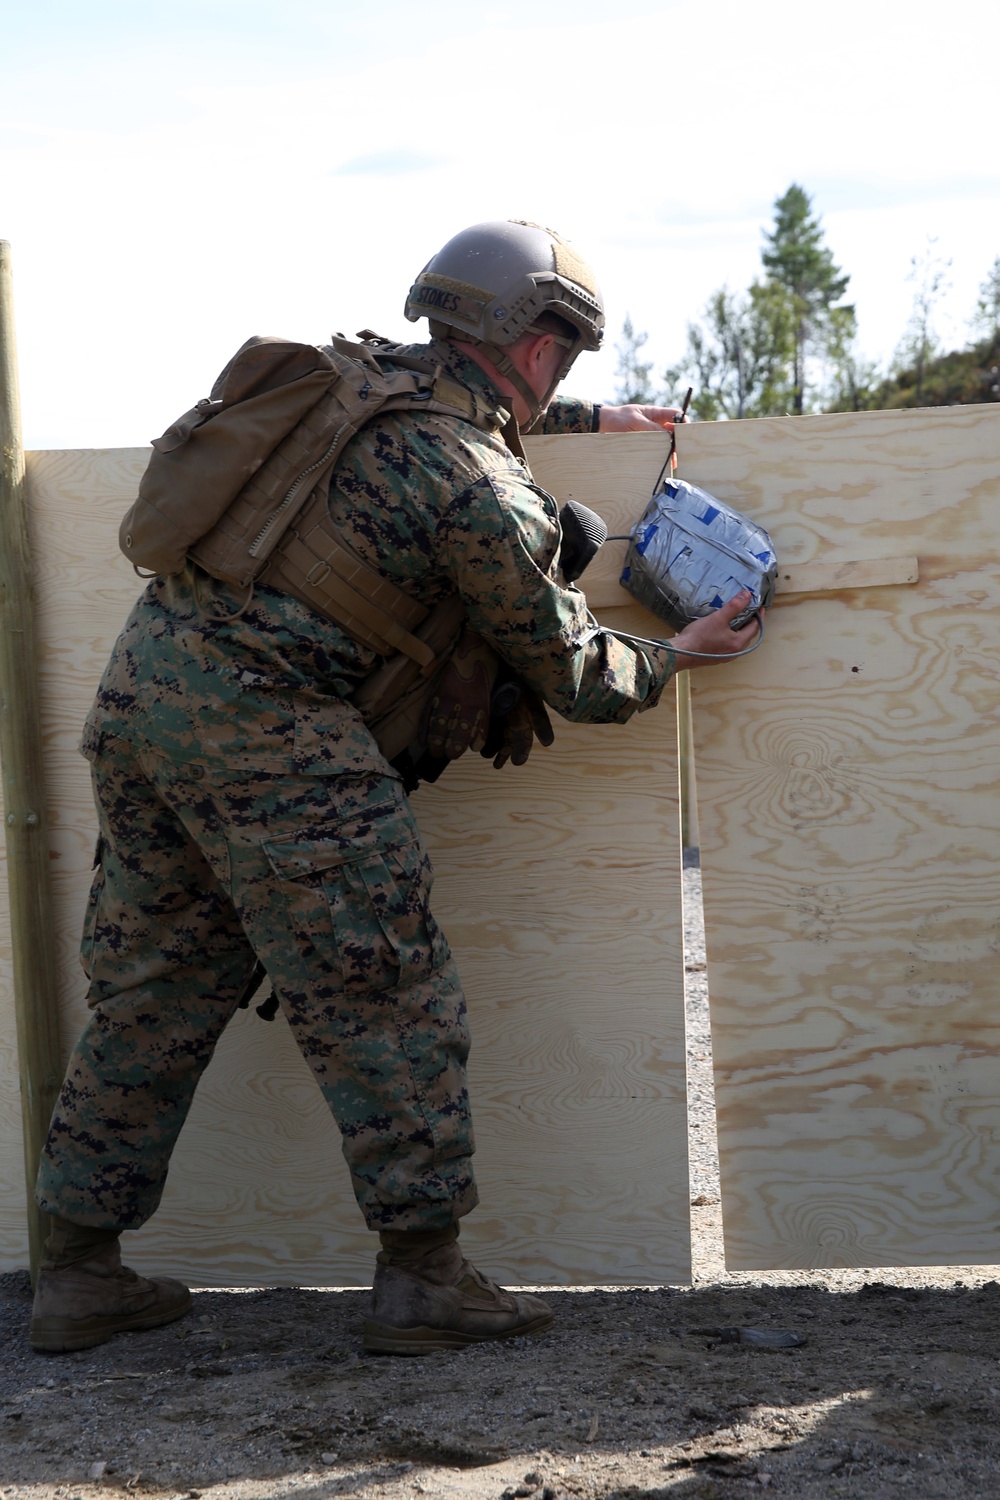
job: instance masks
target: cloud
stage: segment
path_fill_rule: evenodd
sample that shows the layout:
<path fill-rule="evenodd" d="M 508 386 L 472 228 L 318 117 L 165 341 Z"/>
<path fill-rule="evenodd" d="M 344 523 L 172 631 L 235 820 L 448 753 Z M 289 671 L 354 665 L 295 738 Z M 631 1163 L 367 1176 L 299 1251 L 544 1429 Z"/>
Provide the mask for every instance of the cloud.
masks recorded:
<path fill-rule="evenodd" d="M 951 302 L 958 327 L 997 251 L 994 60 L 1000 43 L 998 0 L 959 0 L 959 24 L 942 27 L 933 0 L 841 0 L 837 27 L 817 38 L 792 0 L 707 0 L 700 8 L 653 0 L 577 0 L 570 26 L 556 0 L 424 0 L 418 12 L 405 0 L 366 9 L 348 0 L 285 0 L 279 12 L 271 0 L 180 0 L 166 11 L 95 0 L 69 32 L 52 29 L 51 11 L 76 16 L 74 0 L 17 11 L 29 43 L 0 51 L 0 235 L 13 242 L 25 434 L 31 446 L 128 445 L 144 441 L 195 399 L 248 333 L 274 332 L 308 340 L 368 326 L 403 339 L 423 336 L 402 317 L 405 288 L 442 242 L 472 222 L 509 216 L 558 226 L 595 267 L 608 303 L 608 352 L 582 359 L 570 377 L 573 393 L 601 395 L 614 387 L 615 343 L 625 312 L 651 336 L 647 352 L 659 370 L 682 352 L 687 326 L 716 286 L 745 287 L 760 271 L 761 232 L 791 180 L 812 195 L 837 263 L 849 273 L 867 350 L 885 355 L 895 345 L 910 309 L 909 260 L 935 232 L 942 255 L 954 258 Z M 911 127 L 926 79 L 928 36 L 933 36 L 935 98 L 961 101 L 961 119 L 931 133 Z M 428 102 L 439 79 L 448 79 L 447 125 L 434 128 Z"/>
<path fill-rule="evenodd" d="M 956 172 L 948 174 L 918 175 L 912 171 L 906 175 L 827 175 L 817 172 L 811 174 L 807 189 L 813 200 L 814 210 L 824 213 L 902 208 L 951 199 L 988 199 L 995 203 L 997 188 L 997 173 L 973 175 Z"/>

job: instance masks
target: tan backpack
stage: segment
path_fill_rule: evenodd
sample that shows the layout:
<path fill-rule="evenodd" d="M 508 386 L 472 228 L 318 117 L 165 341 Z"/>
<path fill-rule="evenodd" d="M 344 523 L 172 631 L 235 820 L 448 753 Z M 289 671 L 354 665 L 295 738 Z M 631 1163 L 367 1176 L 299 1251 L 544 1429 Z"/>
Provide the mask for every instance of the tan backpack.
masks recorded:
<path fill-rule="evenodd" d="M 298 597 L 386 659 L 354 698 L 389 760 L 407 748 L 417 729 L 428 685 L 451 654 L 463 626 L 464 613 L 456 595 L 431 611 L 387 580 L 351 550 L 330 521 L 326 485 L 343 448 L 358 430 L 382 411 L 410 409 L 460 418 L 492 433 L 504 429 L 511 414 L 445 375 L 440 367 L 400 354 L 394 346 L 367 331 L 357 344 L 337 336 L 325 347 L 260 336 L 247 341 L 221 373 L 210 393 L 157 438 L 136 499 L 120 526 L 120 549 L 136 568 L 166 575 L 180 573 L 190 560 L 215 578 L 246 589 L 248 602 L 256 580 Z"/>
<path fill-rule="evenodd" d="M 347 443 L 371 418 L 387 410 L 411 409 L 458 417 L 494 433 L 506 425 L 510 414 L 450 378 L 432 364 L 397 354 L 387 342 L 367 333 L 359 344 L 336 337 L 329 346 L 312 346 L 275 338 L 250 338 L 221 373 L 211 393 L 157 438 L 135 502 L 123 520 L 119 535 L 121 549 L 135 566 L 161 574 L 179 573 L 190 559 L 217 579 L 251 590 L 256 579 L 293 594 L 344 627 L 354 638 L 385 656 L 397 650 L 428 666 L 432 652 L 416 633 L 429 612 L 357 556 L 337 533 L 328 516 L 327 479 Z M 407 368 L 385 371 L 380 358 Z"/>

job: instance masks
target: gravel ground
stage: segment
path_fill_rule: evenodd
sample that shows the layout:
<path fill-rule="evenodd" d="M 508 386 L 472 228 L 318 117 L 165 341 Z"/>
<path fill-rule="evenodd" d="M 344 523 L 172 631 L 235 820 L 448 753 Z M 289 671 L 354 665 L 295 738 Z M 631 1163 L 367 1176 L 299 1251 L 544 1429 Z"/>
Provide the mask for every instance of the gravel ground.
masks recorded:
<path fill-rule="evenodd" d="M 603 1500 L 726 1500 L 762 1493 L 869 1500 L 995 1500 L 1000 1494 L 1000 1292 L 995 1267 L 905 1271 L 726 1274 L 723 1267 L 699 873 L 685 870 L 695 1280 L 692 1287 L 555 1291 L 556 1328 L 548 1336 L 412 1360 L 362 1356 L 358 1348 L 365 1293 L 284 1289 L 197 1292 L 193 1314 L 174 1326 L 71 1355 L 34 1356 L 25 1343 L 31 1295 L 26 1272 L 0 1276 L 0 1500 L 97 1500 L 115 1492 L 183 1500 L 334 1500 L 412 1500 L 421 1496 L 543 1500 L 580 1496 Z M 799 1343 L 764 1348 L 732 1338 L 739 1328 L 771 1341 L 788 1331 Z"/>

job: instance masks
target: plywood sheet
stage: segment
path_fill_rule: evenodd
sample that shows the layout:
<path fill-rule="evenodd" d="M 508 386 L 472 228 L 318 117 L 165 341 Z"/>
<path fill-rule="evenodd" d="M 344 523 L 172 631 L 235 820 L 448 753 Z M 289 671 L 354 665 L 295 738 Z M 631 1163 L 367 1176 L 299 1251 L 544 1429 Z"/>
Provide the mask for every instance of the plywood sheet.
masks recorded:
<path fill-rule="evenodd" d="M 493 1273 L 518 1281 L 679 1281 L 689 1269 L 676 757 L 672 708 L 668 703 L 624 728 L 560 726 L 556 747 L 500 774 L 475 757 L 452 769 L 437 787 L 420 789 L 415 802 L 438 872 L 436 909 L 452 940 L 468 991 L 475 1042 L 472 1071 L 483 1207 L 467 1221 L 467 1239 Z M 206 1076 L 178 1147 L 162 1208 L 127 1250 L 138 1263 L 210 1284 L 296 1283 L 363 1284 L 370 1280 L 373 1245 L 350 1195 L 335 1129 L 282 1021 L 264 1024 L 250 1011 L 231 1025 Z M 89 882 L 95 827 L 86 765 L 76 753 L 80 727 L 111 644 L 140 586 L 116 547 L 117 522 L 132 497 L 147 454 L 138 450 L 29 454 L 29 481 L 40 547 L 38 599 L 46 763 L 49 774 L 60 992 L 66 1049 L 86 1019 L 75 945 Z M 20 1176 L 9 1185 L 1 1162 L 1 1265 L 24 1264 L 18 1227 Z M 592 461 L 593 439 L 540 440 L 539 473 L 551 466 L 553 441 L 578 450 L 569 472 L 584 473 Z M 0 1052 L 0 1109 L 16 1091 L 11 1025 Z M 634 438 L 629 461 L 643 470 L 662 462 L 663 439 Z M 559 492 L 562 481 L 555 469 L 541 476 Z"/>
<path fill-rule="evenodd" d="M 669 438 L 660 432 L 562 437 L 541 437 L 527 440 L 533 471 L 540 482 L 562 501 L 572 499 L 597 511 L 608 524 L 610 536 L 579 582 L 592 609 L 602 614 L 606 611 L 635 607 L 631 596 L 618 584 L 627 549 L 626 537 L 647 503 L 671 451 Z M 641 613 L 645 633 L 663 634 L 662 628 L 646 610 Z"/>
<path fill-rule="evenodd" d="M 556 745 L 522 767 L 516 797 L 487 763 L 456 766 L 451 787 L 421 788 L 415 803 L 437 867 L 437 895 L 469 994 L 474 1041 L 470 1083 L 477 1116 L 477 1169 L 484 1206 L 470 1221 L 470 1234 L 503 1245 L 508 1264 L 524 1279 L 539 1235 L 546 1239 L 547 1280 L 656 1282 L 688 1280 L 690 1267 L 684 1074 L 683 975 L 674 716 L 667 705 L 623 727 L 588 728 L 558 724 Z"/>
<path fill-rule="evenodd" d="M 916 554 L 920 581 L 794 598 L 771 614 L 765 647 L 748 660 L 694 675 L 693 691 L 727 1261 L 732 1268 L 997 1262 L 1000 1258 L 1000 1008 L 997 1003 L 1000 929 L 1000 408 L 979 407 L 694 426 L 682 436 L 681 474 L 744 509 L 770 529 L 783 567 Z"/>

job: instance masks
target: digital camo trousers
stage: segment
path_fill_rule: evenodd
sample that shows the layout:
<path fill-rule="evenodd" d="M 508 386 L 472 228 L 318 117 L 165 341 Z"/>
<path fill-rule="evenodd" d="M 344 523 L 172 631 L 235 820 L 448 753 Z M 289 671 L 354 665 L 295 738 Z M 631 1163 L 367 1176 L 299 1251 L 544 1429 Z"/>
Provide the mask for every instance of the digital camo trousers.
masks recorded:
<path fill-rule="evenodd" d="M 36 1196 L 43 1211 L 94 1227 L 138 1227 L 155 1211 L 162 1193 L 172 1150 L 218 1039 L 251 984 L 257 959 L 263 964 L 285 1016 L 338 1124 L 355 1194 L 370 1228 L 424 1229 L 444 1226 L 474 1207 L 473 1141 L 465 1073 L 469 1045 L 464 998 L 448 946 L 428 907 L 431 867 L 406 799 L 392 778 L 258 774 L 224 778 L 212 768 L 185 763 L 107 736 L 92 765 L 100 822 L 99 853 L 81 948 L 93 1015 L 72 1055 L 42 1157 Z"/>

